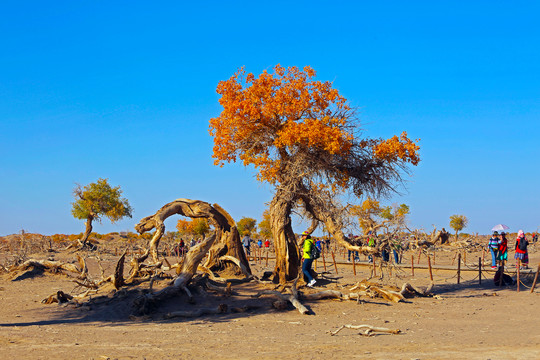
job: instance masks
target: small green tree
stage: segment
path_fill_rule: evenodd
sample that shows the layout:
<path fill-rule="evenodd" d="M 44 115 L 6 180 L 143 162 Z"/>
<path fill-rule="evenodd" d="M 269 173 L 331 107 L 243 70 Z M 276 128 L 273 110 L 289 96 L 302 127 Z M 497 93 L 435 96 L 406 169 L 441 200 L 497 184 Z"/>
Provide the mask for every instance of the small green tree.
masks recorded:
<path fill-rule="evenodd" d="M 237 227 L 238 231 L 241 236 L 245 234 L 245 233 L 249 233 L 250 235 L 256 231 L 257 223 L 256 219 L 246 217 L 242 217 L 237 223 Z"/>
<path fill-rule="evenodd" d="M 468 224 L 468 220 L 466 216 L 462 215 L 453 215 L 451 216 L 450 217 L 450 227 L 454 230 L 456 231 L 455 239 L 458 240 L 458 232 L 465 228 Z"/>
<path fill-rule="evenodd" d="M 89 236 L 92 231 L 92 222 L 95 220 L 101 222 L 102 215 L 106 217 L 113 223 L 127 216 L 132 217 L 132 209 L 127 199 L 121 197 L 122 191 L 119 186 L 115 187 L 110 186 L 107 179 L 100 179 L 96 182 L 82 187 L 78 184 L 73 191 L 75 200 L 72 204 L 72 215 L 77 219 L 86 220 L 86 229 L 80 241 L 82 247 L 87 246 Z"/>

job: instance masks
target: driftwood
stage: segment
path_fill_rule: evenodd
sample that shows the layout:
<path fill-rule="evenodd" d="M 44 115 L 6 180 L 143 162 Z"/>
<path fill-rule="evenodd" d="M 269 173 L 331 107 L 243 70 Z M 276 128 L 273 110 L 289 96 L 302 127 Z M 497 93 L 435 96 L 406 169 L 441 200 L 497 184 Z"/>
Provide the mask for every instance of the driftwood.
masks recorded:
<path fill-rule="evenodd" d="M 105 283 L 110 282 L 114 285 L 115 289 L 119 290 L 118 289 L 125 284 L 123 276 L 124 266 L 124 262 L 126 254 L 126 252 L 124 252 L 118 261 L 116 266 L 115 269 L 115 273 L 112 275 L 100 281 L 97 285 L 100 286 Z"/>
<path fill-rule="evenodd" d="M 21 264 L 10 267 L 9 271 L 13 273 L 12 280 L 13 281 L 21 280 L 29 276 L 34 273 L 39 273 L 45 271 L 55 274 L 58 273 L 62 273 L 62 271 L 67 271 L 80 274 L 79 276 L 86 275 L 86 268 L 80 269 L 75 265 L 70 263 L 66 263 L 58 261 L 44 260 L 33 260 L 28 260 Z"/>
<path fill-rule="evenodd" d="M 358 289 L 363 289 L 367 292 L 370 297 L 381 297 L 385 299 L 396 303 L 404 300 L 404 296 L 400 292 L 389 289 L 385 289 L 381 286 L 375 283 L 369 282 L 364 280 L 354 285 L 350 290 L 352 291 Z"/>
<path fill-rule="evenodd" d="M 90 289 L 79 295 L 73 295 L 67 294 L 62 291 L 57 291 L 57 292 L 42 300 L 41 303 L 46 304 L 59 303 L 57 304 L 69 303 L 73 303 L 78 305 L 81 300 L 85 299 L 89 295 L 97 293 L 97 289 Z"/>
<path fill-rule="evenodd" d="M 318 300 L 330 298 L 339 299 L 343 299 L 346 297 L 342 292 L 334 290 L 326 290 L 320 292 L 309 294 L 304 294 L 302 295 L 302 299 L 309 300 Z"/>
<path fill-rule="evenodd" d="M 429 286 L 424 290 L 421 290 L 412 286 L 412 285 L 408 283 L 404 283 L 401 289 L 400 294 L 407 298 L 409 298 L 415 296 L 425 297 L 429 297 L 433 296 L 432 291 L 434 284 L 432 281 Z"/>
<path fill-rule="evenodd" d="M 271 295 L 276 297 L 282 302 L 274 303 L 274 307 L 281 309 L 285 309 L 283 307 L 284 302 L 288 301 L 302 314 L 307 315 L 310 311 L 299 301 L 298 296 L 298 292 L 296 286 L 298 279 L 297 277 L 290 289 L 290 294 L 284 294 L 278 291 L 272 290 L 263 290 L 252 296 L 253 297 L 257 298 L 263 295 Z"/>
<path fill-rule="evenodd" d="M 364 325 L 343 325 L 335 331 L 329 331 L 330 335 L 333 336 L 335 335 L 343 329 L 345 328 L 358 330 L 361 329 L 367 329 L 364 331 L 362 331 L 358 334 L 365 336 L 371 336 L 376 332 L 395 334 L 397 334 L 401 333 L 401 330 L 397 329 L 392 329 L 370 326 L 372 325 L 368 325 L 362 324 Z"/>
<path fill-rule="evenodd" d="M 231 256 L 239 260 L 248 274 L 251 274 L 251 270 L 242 248 L 237 228 L 235 222 L 229 214 L 217 204 L 212 205 L 206 202 L 198 200 L 182 199 L 178 199 L 164 205 L 154 214 L 141 219 L 135 228 L 140 234 L 151 230 L 155 228 L 156 231 L 149 244 L 149 252 L 153 259 L 154 263 L 158 263 L 158 246 L 161 238 L 165 231 L 164 221 L 169 217 L 176 214 L 192 218 L 206 218 L 215 228 L 218 231 L 216 244 L 210 252 L 205 266 L 209 268 L 216 266 L 216 260 L 225 255 Z"/>
<path fill-rule="evenodd" d="M 246 277 L 251 276 L 251 274 L 250 272 L 240 260 L 232 256 L 226 255 L 219 257 L 219 261 L 229 261 L 233 263 L 237 266 L 239 267 L 242 272 Z"/>
<path fill-rule="evenodd" d="M 134 304 L 140 313 L 148 313 L 153 305 L 165 299 L 176 295 L 182 290 L 188 294 L 191 299 L 191 293 L 186 287 L 189 282 L 195 273 L 199 264 L 216 239 L 218 233 L 214 232 L 213 234 L 197 245 L 191 248 L 186 255 L 182 266 L 182 270 L 171 286 L 166 287 L 161 290 L 154 293 L 145 294 L 135 300 Z"/>

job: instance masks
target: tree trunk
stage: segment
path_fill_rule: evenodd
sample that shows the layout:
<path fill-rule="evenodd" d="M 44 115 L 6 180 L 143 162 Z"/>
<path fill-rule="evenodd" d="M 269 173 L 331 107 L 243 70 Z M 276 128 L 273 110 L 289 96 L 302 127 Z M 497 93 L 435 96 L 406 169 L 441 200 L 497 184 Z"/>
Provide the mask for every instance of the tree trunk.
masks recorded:
<path fill-rule="evenodd" d="M 161 238 L 165 232 L 165 227 L 163 223 L 158 223 L 156 227 L 156 231 L 149 244 L 149 251 L 154 263 L 155 263 L 159 262 L 158 255 L 158 249 L 159 243 Z"/>
<path fill-rule="evenodd" d="M 207 218 L 218 232 L 218 241 L 213 247 L 205 266 L 223 269 L 217 261 L 221 257 L 227 255 L 238 259 L 251 274 L 250 267 L 241 245 L 237 229 L 234 221 L 230 215 L 217 204 L 210 205 L 209 203 L 197 200 L 183 199 L 178 199 L 165 205 L 161 208 L 153 215 L 142 218 L 135 228 L 141 234 L 156 227 L 156 232 L 149 245 L 150 252 L 155 263 L 159 262 L 157 249 L 161 238 L 165 231 L 164 221 L 169 217 L 176 214 L 193 218 Z M 237 266 L 233 264 L 225 265 L 232 267 L 237 271 Z"/>
<path fill-rule="evenodd" d="M 274 282 L 278 282 L 283 284 L 298 277 L 300 261 L 300 254 L 293 229 L 292 228 L 290 215 L 291 213 L 291 207 L 293 203 L 292 199 L 288 199 L 289 196 L 278 190 L 271 203 L 270 208 L 271 224 L 274 242 L 276 257 L 276 262 L 273 277 Z"/>
<path fill-rule="evenodd" d="M 85 225 L 86 225 L 85 231 L 81 240 L 80 241 L 81 247 L 84 247 L 88 245 L 88 239 L 91 233 L 93 228 L 92 225 L 93 217 L 91 216 L 89 216 L 86 221 Z"/>

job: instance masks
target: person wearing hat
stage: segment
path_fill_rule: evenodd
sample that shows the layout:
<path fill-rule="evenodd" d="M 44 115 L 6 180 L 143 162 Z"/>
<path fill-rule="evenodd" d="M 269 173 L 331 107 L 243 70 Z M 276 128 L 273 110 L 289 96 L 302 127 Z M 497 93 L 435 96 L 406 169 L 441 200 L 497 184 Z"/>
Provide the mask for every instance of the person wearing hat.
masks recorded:
<path fill-rule="evenodd" d="M 311 274 L 311 270 L 312 264 L 314 259 L 311 256 L 312 247 L 315 245 L 308 231 L 304 231 L 301 236 L 303 243 L 303 256 L 302 271 L 308 280 L 307 286 L 312 287 L 315 285 L 316 281 Z"/>
<path fill-rule="evenodd" d="M 527 251 L 528 242 L 523 231 L 524 230 L 519 230 L 518 235 L 516 240 L 515 251 L 516 267 L 520 266 L 520 269 L 528 269 L 528 261 L 529 263 L 528 254 L 528 249 Z M 522 266 L 519 265 L 521 262 Z"/>
<path fill-rule="evenodd" d="M 489 243 L 488 245 L 491 253 L 492 259 L 492 264 L 491 268 L 495 269 L 497 268 L 496 263 L 498 250 L 499 244 L 499 239 L 498 237 L 499 235 L 497 231 L 493 231 L 493 236 L 489 239 Z"/>

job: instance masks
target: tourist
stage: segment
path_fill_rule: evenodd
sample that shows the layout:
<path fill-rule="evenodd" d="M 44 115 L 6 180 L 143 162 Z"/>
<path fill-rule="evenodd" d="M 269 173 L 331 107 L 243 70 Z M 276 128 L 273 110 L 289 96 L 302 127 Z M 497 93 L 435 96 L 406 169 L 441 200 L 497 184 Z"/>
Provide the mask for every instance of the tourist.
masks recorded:
<path fill-rule="evenodd" d="M 372 234 L 372 233 L 370 230 L 368 233 L 368 244 L 367 242 L 368 247 L 374 247 L 376 246 L 376 242 L 375 237 L 376 239 L 376 234 Z M 373 257 L 372 255 L 368 255 L 369 263 L 373 263 Z"/>
<path fill-rule="evenodd" d="M 261 248 L 262 248 L 263 243 L 262 240 L 263 239 L 259 239 L 257 243 L 258 247 Z"/>
<path fill-rule="evenodd" d="M 270 242 L 269 239 L 266 239 L 264 243 L 265 248 L 268 250 L 270 246 Z"/>
<path fill-rule="evenodd" d="M 499 244 L 499 239 L 498 237 L 499 235 L 497 231 L 493 231 L 493 235 L 489 240 L 489 241 L 488 245 L 491 253 L 492 259 L 492 264 L 491 268 L 496 270 L 497 266 L 496 265 L 497 255 Z"/>
<path fill-rule="evenodd" d="M 349 250 L 348 251 L 348 262 L 351 262 L 351 255 L 353 255 L 355 261 L 359 261 L 359 255 L 357 251 Z M 349 234 L 348 237 L 349 243 L 353 245 L 358 246 L 357 239 L 357 237 L 352 234 Z"/>
<path fill-rule="evenodd" d="M 303 258 L 302 269 L 303 273 L 307 279 L 308 283 L 307 284 L 308 287 L 313 287 L 317 281 L 313 277 L 311 273 L 311 267 L 314 259 L 311 256 L 312 247 L 315 246 L 313 240 L 308 232 L 304 231 L 302 234 L 301 239 L 303 242 Z"/>
<path fill-rule="evenodd" d="M 394 236 L 392 239 L 392 243 L 391 244 L 394 258 L 395 264 L 400 264 L 400 254 L 402 249 L 401 242 L 398 236 Z"/>
<path fill-rule="evenodd" d="M 526 240 L 524 232 L 521 230 L 519 230 L 518 235 L 516 240 L 515 251 L 516 267 L 520 266 L 520 268 L 521 269 L 528 269 L 528 253 L 527 249 L 528 241 Z M 522 266 L 521 267 L 520 265 L 520 261 Z"/>
<path fill-rule="evenodd" d="M 497 259 L 499 263 L 499 266 L 502 266 L 504 270 L 504 266 L 507 259 L 508 248 L 507 244 L 508 244 L 505 232 L 501 232 L 501 237 L 498 244 L 498 250 Z"/>
<path fill-rule="evenodd" d="M 249 232 L 245 232 L 242 240 L 242 244 L 244 248 L 247 255 L 248 256 L 250 256 L 250 245 L 252 241 L 249 236 Z"/>

